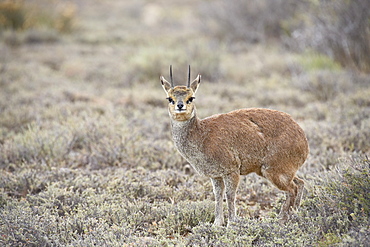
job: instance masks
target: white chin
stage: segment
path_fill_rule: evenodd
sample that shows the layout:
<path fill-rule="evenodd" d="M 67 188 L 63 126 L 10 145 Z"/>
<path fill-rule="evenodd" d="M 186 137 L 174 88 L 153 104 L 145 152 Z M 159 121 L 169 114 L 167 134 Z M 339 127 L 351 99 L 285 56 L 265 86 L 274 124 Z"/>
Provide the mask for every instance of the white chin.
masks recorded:
<path fill-rule="evenodd" d="M 179 114 L 186 113 L 186 110 L 175 110 L 175 113 Z"/>

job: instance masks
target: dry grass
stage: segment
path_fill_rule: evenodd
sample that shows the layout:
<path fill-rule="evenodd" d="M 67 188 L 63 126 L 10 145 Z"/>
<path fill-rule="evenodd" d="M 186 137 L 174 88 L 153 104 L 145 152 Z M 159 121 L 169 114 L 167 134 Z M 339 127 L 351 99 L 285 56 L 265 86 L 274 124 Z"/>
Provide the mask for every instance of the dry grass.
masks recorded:
<path fill-rule="evenodd" d="M 369 240 L 369 208 L 368 201 L 370 140 L 370 76 L 347 70 L 323 55 L 316 56 L 311 52 L 300 54 L 289 52 L 277 43 L 249 44 L 237 41 L 230 43 L 200 29 L 199 10 L 203 8 L 197 0 L 167 2 L 123 1 L 78 1 L 74 27 L 69 34 L 56 31 L 56 27 L 50 26 L 40 33 L 30 31 L 37 36 L 54 33 L 55 39 L 51 43 L 43 36 L 36 42 L 27 42 L 28 31 L 0 30 L 0 245 L 5 246 L 172 246 L 252 246 L 344 246 L 365 245 Z M 277 221 L 277 214 L 284 195 L 263 179 L 251 174 L 242 179 L 237 199 L 240 221 L 228 229 L 210 226 L 214 219 L 212 186 L 209 180 L 196 174 L 180 156 L 172 144 L 165 96 L 159 82 L 159 74 L 168 75 L 168 65 L 173 64 L 176 83 L 185 83 L 188 62 L 192 65 L 194 75 L 201 72 L 203 80 L 196 102 L 200 117 L 244 107 L 265 107 L 289 112 L 306 131 L 310 146 L 310 157 L 299 173 L 306 181 L 306 194 L 300 211 L 291 222 L 281 226 Z"/>

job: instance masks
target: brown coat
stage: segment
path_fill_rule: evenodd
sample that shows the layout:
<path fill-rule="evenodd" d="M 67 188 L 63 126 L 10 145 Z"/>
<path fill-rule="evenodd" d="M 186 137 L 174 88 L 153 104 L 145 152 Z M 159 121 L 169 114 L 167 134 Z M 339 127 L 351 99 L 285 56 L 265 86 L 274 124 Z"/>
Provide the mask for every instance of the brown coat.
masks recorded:
<path fill-rule="evenodd" d="M 238 170 L 241 176 L 254 172 L 263 177 L 263 169 L 273 169 L 294 170 L 294 173 L 303 164 L 307 157 L 308 153 L 308 147 L 307 140 L 302 129 L 299 126 L 288 114 L 278 111 L 266 109 L 254 108 L 237 110 L 224 114 L 219 114 L 200 120 L 195 116 L 189 120 L 180 124 L 173 123 L 173 136 L 176 146 L 180 152 L 200 174 L 212 177 L 221 177 L 233 171 Z"/>

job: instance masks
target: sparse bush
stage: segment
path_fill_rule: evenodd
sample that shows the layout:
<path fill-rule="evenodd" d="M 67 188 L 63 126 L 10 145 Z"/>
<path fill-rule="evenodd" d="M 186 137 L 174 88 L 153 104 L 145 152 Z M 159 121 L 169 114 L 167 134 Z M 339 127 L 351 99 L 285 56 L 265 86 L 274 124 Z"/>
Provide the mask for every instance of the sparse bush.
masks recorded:
<path fill-rule="evenodd" d="M 39 193 L 46 188 L 46 180 L 49 180 L 47 174 L 39 175 L 36 171 L 28 170 L 17 170 L 16 174 L 9 173 L 0 175 L 1 180 L 0 184 L 0 188 L 2 188 L 6 191 L 8 195 L 17 198 L 23 198 L 30 194 L 35 194 Z M 15 168 L 9 169 L 11 170 Z"/>
<path fill-rule="evenodd" d="M 306 131 L 310 146 L 312 158 L 315 159 L 315 163 L 319 164 L 328 169 L 337 163 L 338 158 L 346 153 L 367 154 L 370 149 L 370 145 L 367 139 L 370 138 L 368 129 L 370 125 L 369 117 L 370 113 L 368 109 L 364 108 L 358 108 L 353 105 L 353 114 L 344 113 L 339 111 L 325 113 L 328 120 L 331 124 L 323 123 L 316 123 L 311 126 L 307 127 Z"/>
<path fill-rule="evenodd" d="M 42 190 L 29 194 L 21 195 L 23 203 L 19 204 L 11 192 L 16 190 L 16 186 L 27 183 L 18 179 L 24 175 L 15 175 L 13 183 L 9 183 L 9 175 L 1 178 L 4 184 L 0 184 L 10 195 L 1 194 L 0 232 L 4 233 L 0 237 L 3 243 L 18 243 L 23 242 L 38 245 L 54 244 L 61 245 L 71 244 L 81 241 L 88 243 L 100 243 L 105 241 L 117 244 L 126 242 L 131 243 L 139 241 L 139 237 L 148 237 L 145 242 L 157 242 L 153 237 L 160 236 L 164 238 L 187 234 L 191 228 L 203 222 L 209 222 L 213 220 L 213 201 L 209 200 L 193 202 L 177 195 L 182 193 L 180 188 L 186 184 L 185 180 L 174 183 L 171 171 L 154 173 L 144 169 L 117 169 L 113 170 L 109 169 L 94 173 L 88 172 L 76 172 L 70 169 L 59 169 L 46 172 L 39 168 L 38 172 L 34 172 L 33 180 L 49 184 Z M 18 218 L 14 218 L 21 213 L 20 208 L 33 216 L 27 218 L 26 215 Z M 172 188 L 168 185 L 179 186 L 178 190 Z M 201 181 L 191 185 L 202 186 Z M 194 192 L 187 191 L 196 194 L 199 189 L 194 187 Z M 205 196 L 202 193 L 201 197 L 195 196 L 198 200 Z M 36 174 L 49 174 L 47 176 Z M 28 230 L 22 232 L 22 228 Z M 115 233 L 121 235 L 115 237 Z M 172 200 L 183 200 L 178 202 Z"/>
<path fill-rule="evenodd" d="M 370 186 L 370 161 L 368 157 L 359 157 L 353 157 L 348 159 L 343 162 L 342 167 L 338 168 L 340 172 L 340 176 L 335 180 L 330 181 L 328 184 L 328 194 L 334 201 L 338 202 L 337 207 L 346 211 L 350 220 L 356 220 L 355 217 L 370 217 L 370 195 L 367 190 Z"/>
<path fill-rule="evenodd" d="M 130 72 L 133 82 L 139 81 L 141 83 L 148 81 L 157 81 L 161 71 L 168 79 L 168 67 L 172 64 L 174 68 L 174 82 L 178 84 L 187 84 L 187 70 L 189 63 L 193 69 L 192 80 L 197 75 L 194 73 L 201 73 L 203 77 L 210 81 L 217 80 L 222 73 L 220 70 L 220 61 L 222 52 L 222 47 L 215 45 L 205 43 L 200 41 L 201 42 L 192 42 L 180 44 L 177 44 L 173 47 L 167 47 L 161 46 L 153 49 L 153 46 L 143 48 L 137 52 L 131 57 L 130 62 L 132 67 Z M 186 47 L 187 48 L 180 49 L 176 46 Z M 184 73 L 177 73 L 177 71 L 181 71 Z"/>
<path fill-rule="evenodd" d="M 28 129 L 14 137 L 13 141 L 8 141 L 4 143 L 3 148 L 2 159 L 1 164 L 19 163 L 23 162 L 30 163 L 37 161 L 49 163 L 54 159 L 58 159 L 62 157 L 64 152 L 67 150 L 68 140 L 65 139 L 63 132 L 56 132 L 50 133 L 42 131 L 41 130 L 40 126 L 33 125 L 29 125 Z"/>
<path fill-rule="evenodd" d="M 203 3 L 201 14 L 205 21 L 204 32 L 215 36 L 223 40 L 242 41 L 250 43 L 263 42 L 271 38 L 278 38 L 285 33 L 288 26 L 289 19 L 293 18 L 296 7 L 296 2 L 294 1 L 275 0 L 271 1 L 253 1 L 233 0 L 229 1 L 225 0 L 219 0 L 210 2 Z"/>
<path fill-rule="evenodd" d="M 26 21 L 26 16 L 25 14 L 26 10 L 23 5 L 22 1 L 5 1 L 1 3 L 0 4 L 0 28 L 10 28 L 15 30 L 19 30 L 24 28 Z"/>
<path fill-rule="evenodd" d="M 0 30 L 3 29 L 22 30 L 44 28 L 54 29 L 62 33 L 67 33 L 72 31 L 75 27 L 76 11 L 76 5 L 71 2 L 64 2 L 56 1 L 52 2 L 40 0 L 32 3 L 25 1 L 7 1 L 0 3 Z M 37 32 L 32 34 L 35 36 Z"/>
<path fill-rule="evenodd" d="M 48 246 L 49 242 L 43 227 L 42 216 L 36 214 L 27 202 L 15 203 L 10 202 L 1 209 L 0 214 L 0 244 L 3 246 Z"/>
<path fill-rule="evenodd" d="M 338 72 L 341 70 L 341 66 L 336 62 L 328 56 L 326 55 L 313 52 L 305 52 L 299 57 L 298 62 L 304 71 L 311 72 L 321 71 L 323 70 L 333 72 Z"/>
<path fill-rule="evenodd" d="M 370 237 L 364 226 L 369 225 L 370 201 L 369 194 L 367 191 L 370 185 L 370 169 L 368 157 L 356 157 L 340 162 L 327 178 L 324 178 L 305 202 L 303 206 L 304 210 L 301 210 L 303 216 L 302 221 L 311 221 L 315 226 L 318 233 L 324 235 L 318 245 L 327 246 L 336 243 L 341 243 L 346 247 L 348 242 L 357 243 L 353 245 L 360 245 L 369 241 Z"/>
<path fill-rule="evenodd" d="M 369 12 L 370 4 L 367 0 L 313 1 L 283 1 L 279 0 L 269 1 L 248 1 L 236 0 L 228 1 L 221 0 L 203 3 L 201 14 L 204 20 L 204 32 L 223 40 L 235 42 L 241 41 L 250 43 L 263 42 L 272 38 L 283 38 L 291 46 L 295 47 L 314 49 L 334 59 L 343 66 L 351 67 L 366 72 L 370 72 L 370 45 Z"/>
<path fill-rule="evenodd" d="M 51 43 L 56 42 L 59 40 L 59 36 L 57 31 L 52 29 L 47 30 L 43 30 L 32 28 L 34 29 L 29 29 L 25 31 L 23 40 L 24 42 L 29 44 L 40 43 Z M 6 42 L 9 43 L 11 42 Z"/>
<path fill-rule="evenodd" d="M 241 220 L 228 228 L 214 227 L 208 224 L 202 224 L 193 228 L 193 233 L 187 240 L 187 245 L 194 246 L 295 246 L 312 245 L 315 241 L 315 236 L 308 236 L 309 232 L 304 231 L 298 223 L 290 223 L 283 225 L 279 224 L 277 219 L 246 220 Z"/>
<path fill-rule="evenodd" d="M 321 101 L 325 101 L 332 100 L 338 95 L 342 93 L 346 93 L 353 88 L 352 87 L 351 76 L 344 72 L 333 72 L 329 70 L 320 70 L 307 74 L 305 73 L 299 76 L 294 79 L 294 83 L 297 87 L 303 91 L 308 92 L 316 99 Z"/>
<path fill-rule="evenodd" d="M 112 116 L 105 115 L 106 121 L 100 118 L 99 114 L 94 114 L 84 120 L 72 116 L 64 121 L 57 123 L 48 124 L 34 123 L 28 125 L 27 128 L 20 132 L 15 134 L 1 144 L 2 150 L 0 163 L 3 167 L 7 167 L 12 164 L 42 162 L 50 166 L 58 163 L 62 161 L 74 167 L 81 166 L 88 166 L 94 169 L 98 169 L 108 166 L 118 166 L 122 165 L 131 166 L 138 163 L 145 167 L 154 169 L 163 168 L 172 168 L 182 163 L 181 158 L 174 154 L 174 149 L 173 144 L 169 145 L 168 132 L 163 132 L 161 125 L 156 129 L 150 126 L 146 120 L 140 122 L 135 120 L 130 122 L 122 118 L 112 120 Z"/>
<path fill-rule="evenodd" d="M 370 14 L 369 10 L 370 6 L 370 2 L 365 0 L 339 0 L 337 1 L 311 1 L 307 6 L 306 14 L 307 16 L 305 25 L 300 29 L 295 30 L 292 35 L 296 39 L 300 46 L 313 48 L 333 58 L 342 65 L 355 68 L 361 71 L 370 72 L 370 30 L 369 26 Z"/>
<path fill-rule="evenodd" d="M 157 223 L 158 229 L 156 230 L 157 234 L 168 236 L 172 236 L 177 234 L 184 235 L 190 232 L 192 228 L 202 223 L 207 223 L 213 222 L 214 218 L 214 205 L 213 201 L 208 201 L 201 202 L 194 202 L 184 201 L 174 205 L 171 207 L 167 207 L 162 209 L 163 216 L 161 221 Z"/>
<path fill-rule="evenodd" d="M 188 237 L 186 245 L 189 246 L 251 246 L 254 240 L 258 235 L 259 229 L 251 230 L 250 225 L 248 227 L 244 226 L 237 229 L 232 228 L 214 227 L 210 223 L 205 223 L 193 228 L 193 233 Z"/>
<path fill-rule="evenodd" d="M 5 133 L 4 137 L 5 137 L 12 133 L 16 133 L 20 132 L 24 128 L 35 120 L 34 116 L 31 112 L 29 106 L 19 106 L 16 110 L 12 110 L 8 108 L 3 109 L 2 112 L 0 120 L 0 126 L 5 132 L 5 129 L 7 133 Z M 3 140 L 1 140 L 0 143 L 3 143 Z"/>
<path fill-rule="evenodd" d="M 369 107 L 370 107 L 370 89 L 366 89 L 359 91 L 350 96 L 351 102 L 352 103 L 361 107 L 365 109 Z"/>

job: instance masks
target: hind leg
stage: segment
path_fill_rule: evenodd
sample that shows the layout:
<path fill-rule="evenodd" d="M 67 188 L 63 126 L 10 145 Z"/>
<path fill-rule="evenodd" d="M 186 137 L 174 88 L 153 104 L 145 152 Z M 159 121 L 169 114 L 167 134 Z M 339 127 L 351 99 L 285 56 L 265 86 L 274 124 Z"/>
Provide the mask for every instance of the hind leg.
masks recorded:
<path fill-rule="evenodd" d="M 283 221 L 287 220 L 290 216 L 291 210 L 295 205 L 297 201 L 296 199 L 299 191 L 299 186 L 301 186 L 301 184 L 297 185 L 294 181 L 295 177 L 296 178 L 294 174 L 280 173 L 276 172 L 278 171 L 268 170 L 263 173 L 264 177 L 271 181 L 275 186 L 281 190 L 285 191 L 286 196 L 286 200 L 282 206 L 281 208 L 280 215 Z M 298 204 L 300 200 L 299 198 L 298 202 Z"/>
<path fill-rule="evenodd" d="M 295 201 L 294 202 L 294 206 L 293 204 L 294 209 L 298 210 L 297 209 L 299 208 L 303 193 L 304 187 L 304 180 L 301 179 L 296 176 L 295 176 L 293 180 L 293 182 L 297 185 L 298 189 Z"/>
<path fill-rule="evenodd" d="M 296 196 L 295 188 L 286 188 L 285 195 L 286 193 L 286 199 L 282 206 L 280 211 L 279 216 L 283 222 L 289 219 L 291 214 L 292 209 L 293 209 Z M 291 186 L 294 187 L 294 185 Z"/>

